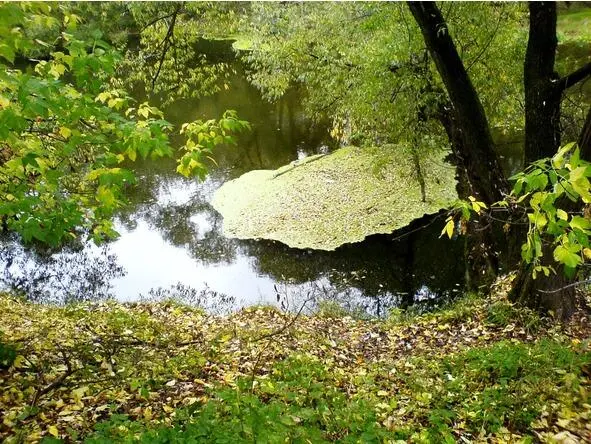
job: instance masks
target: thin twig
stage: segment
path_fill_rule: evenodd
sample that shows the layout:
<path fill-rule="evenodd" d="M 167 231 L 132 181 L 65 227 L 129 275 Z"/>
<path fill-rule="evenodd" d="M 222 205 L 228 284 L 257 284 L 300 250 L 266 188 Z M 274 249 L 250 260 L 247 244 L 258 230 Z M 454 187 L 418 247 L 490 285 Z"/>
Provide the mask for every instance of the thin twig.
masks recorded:
<path fill-rule="evenodd" d="M 538 290 L 540 293 L 551 294 L 557 293 L 568 288 L 574 287 L 580 285 L 591 283 L 591 279 L 586 279 L 588 280 L 579 281 L 559 288 L 554 290 Z"/>
<path fill-rule="evenodd" d="M 151 90 L 153 94 L 155 88 L 155 84 L 159 76 L 167 53 L 170 46 L 171 39 L 173 35 L 176 22 L 177 16 L 183 5 L 182 3 L 177 6 L 175 10 L 172 14 L 171 22 L 170 23 L 166 34 L 162 42 L 164 44 L 158 66 L 157 70 L 155 74 L 152 79 L 151 86 Z"/>

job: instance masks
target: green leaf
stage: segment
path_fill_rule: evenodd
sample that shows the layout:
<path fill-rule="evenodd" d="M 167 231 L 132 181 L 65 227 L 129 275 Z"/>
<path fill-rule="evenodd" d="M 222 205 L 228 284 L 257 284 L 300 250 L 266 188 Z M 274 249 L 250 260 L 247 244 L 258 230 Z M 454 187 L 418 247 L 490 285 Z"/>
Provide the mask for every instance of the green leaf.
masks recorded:
<path fill-rule="evenodd" d="M 528 218 L 531 224 L 533 224 L 539 229 L 545 227 L 547 223 L 547 219 L 545 215 L 539 212 L 535 212 L 537 213 L 530 213 L 528 214 Z"/>
<path fill-rule="evenodd" d="M 584 203 L 591 203 L 590 183 L 586 177 L 581 176 L 576 180 L 571 182 L 572 189 L 580 196 Z"/>
<path fill-rule="evenodd" d="M 564 160 L 565 156 L 572 148 L 575 144 L 576 143 L 569 143 L 559 149 L 557 153 L 552 158 L 552 164 L 555 168 L 560 169 L 564 167 Z"/>
<path fill-rule="evenodd" d="M 5 59 L 12 64 L 13 63 L 14 63 L 15 56 L 15 52 L 13 48 L 7 44 L 5 43 L 0 43 L 0 57 L 1 57 Z"/>
<path fill-rule="evenodd" d="M 569 224 L 571 228 L 576 229 L 578 229 L 582 231 L 588 230 L 591 226 L 591 222 L 587 219 L 583 217 L 579 216 L 574 216 Z"/>
<path fill-rule="evenodd" d="M 556 247 L 553 253 L 554 259 L 559 262 L 570 268 L 575 268 L 583 262 L 579 254 L 574 253 L 564 246 L 560 245 Z"/>

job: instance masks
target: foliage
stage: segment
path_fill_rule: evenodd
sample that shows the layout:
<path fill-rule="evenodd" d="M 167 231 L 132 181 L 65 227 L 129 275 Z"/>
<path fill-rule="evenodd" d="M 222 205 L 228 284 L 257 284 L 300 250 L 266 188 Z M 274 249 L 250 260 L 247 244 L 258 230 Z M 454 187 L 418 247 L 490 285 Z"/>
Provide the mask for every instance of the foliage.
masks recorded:
<path fill-rule="evenodd" d="M 235 144 L 236 140 L 232 135 L 250 128 L 249 123 L 238 119 L 236 111 L 231 110 L 227 110 L 219 121 L 209 120 L 204 122 L 200 120 L 182 125 L 180 132 L 186 135 L 187 140 L 183 148 L 184 154 L 180 160 L 177 169 L 179 173 L 187 177 L 197 175 L 201 180 L 205 179 L 207 169 L 201 161 L 205 157 L 215 163 L 215 161 L 211 156 L 215 147 L 221 144 Z"/>
<path fill-rule="evenodd" d="M 203 2 L 151 2 L 140 4 L 129 3 L 126 7 L 139 36 L 137 47 L 130 45 L 120 71 L 120 78 L 125 85 L 143 87 L 147 93 L 161 96 L 163 103 L 168 104 L 175 98 L 196 97 L 213 94 L 223 88 L 228 88 L 227 79 L 234 71 L 227 61 L 217 55 L 202 50 L 203 39 L 225 38 L 235 31 L 238 21 L 238 13 L 244 8 L 238 4 Z"/>
<path fill-rule="evenodd" d="M 134 175 L 122 165 L 139 157 L 156 159 L 174 153 L 169 141 L 169 135 L 173 129 L 159 110 L 146 102 L 137 104 L 125 91 L 114 87 L 111 82 L 121 56 L 94 32 L 90 41 L 77 40 L 74 36 L 77 20 L 72 14 L 63 16 L 63 30 L 60 35 L 61 50 L 51 52 L 47 60 L 36 61 L 19 70 L 15 64 L 15 56 L 36 46 L 50 46 L 29 36 L 28 32 L 46 21 L 54 21 L 48 4 L 4 3 L 0 6 L 0 38 L 0 59 L 4 61 L 0 75 L 0 216 L 4 228 L 18 232 L 25 242 L 36 241 L 55 245 L 87 233 L 97 241 L 115 235 L 110 217 L 124 201 L 124 191 L 135 182 Z M 183 174 L 203 177 L 205 169 L 200 156 L 209 153 L 215 144 L 232 142 L 230 132 L 247 127 L 233 112 L 227 112 L 220 122 L 193 122 L 183 156 L 178 160 Z M 208 140 L 203 147 L 194 141 Z"/>
<path fill-rule="evenodd" d="M 0 334 L 0 369 L 5 368 L 10 368 L 13 364 L 17 356 L 17 349 L 12 344 L 6 343 L 2 340 L 4 335 Z"/>
<path fill-rule="evenodd" d="M 524 262 L 533 265 L 532 270 L 534 280 L 538 273 L 543 273 L 547 276 L 556 272 L 546 253 L 546 248 L 551 248 L 554 262 L 562 265 L 567 276 L 573 276 L 591 257 L 591 216 L 588 211 L 591 200 L 591 163 L 580 158 L 580 151 L 575 143 L 569 143 L 560 148 L 551 159 L 547 158 L 535 161 L 523 171 L 509 179 L 515 182 L 511 193 L 506 199 L 491 206 L 491 213 L 496 210 L 504 211 L 508 208 L 514 209 L 513 214 L 521 213 L 528 226 L 527 238 L 521 249 L 521 255 Z M 451 239 L 455 232 L 465 233 L 465 226 L 474 214 L 481 215 L 488 209 L 486 205 L 470 196 L 469 201 L 459 201 L 454 205 L 453 214 L 449 216 L 442 232 Z M 521 223 L 520 219 L 506 223 Z"/>
<path fill-rule="evenodd" d="M 591 198 L 589 177 L 591 177 L 591 164 L 579 157 L 579 150 L 574 142 L 564 146 L 550 159 L 542 159 L 533 163 L 525 171 L 514 176 L 515 183 L 512 193 L 515 204 L 525 202 L 529 227 L 527 241 L 522 248 L 522 258 L 528 263 L 535 264 L 534 273 L 542 271 L 547 276 L 554 271 L 552 267 L 542 263 L 544 255 L 543 244 L 545 239 L 550 237 L 554 260 L 563 265 L 566 274 L 572 276 L 575 272 L 586 260 L 591 258 L 591 246 L 589 238 L 591 223 L 587 209 L 583 207 L 591 203 Z"/>
<path fill-rule="evenodd" d="M 447 144 L 443 129 L 437 121 L 438 110 L 447 100 L 434 66 L 426 55 L 422 36 L 405 4 L 378 3 L 361 3 L 252 4 L 251 20 L 244 22 L 241 34 L 250 36 L 251 49 L 243 54 L 251 69 L 250 80 L 270 98 L 278 97 L 294 84 L 305 86 L 307 94 L 306 105 L 309 112 L 317 116 L 328 115 L 333 121 L 333 135 L 345 143 L 358 143 L 362 140 L 368 145 L 386 143 L 413 142 L 416 137 L 429 140 L 435 147 Z M 473 5 L 465 3 L 454 3 L 443 9 L 477 89 L 483 92 L 482 100 L 495 126 L 504 131 L 521 126 L 522 122 L 518 100 L 521 95 L 521 68 L 526 35 L 522 26 L 525 18 L 523 5 Z"/>
<path fill-rule="evenodd" d="M 409 442 L 486 441 L 548 440 L 560 433 L 578 433 L 587 438 L 590 351 L 587 339 L 590 330 L 583 320 L 566 327 L 553 327 L 541 318 L 546 337 L 534 341 L 527 326 L 529 316 L 515 308 L 512 319 L 501 318 L 505 300 L 497 297 L 491 302 L 472 297 L 443 311 L 415 317 L 409 322 L 360 320 L 284 314 L 270 308 L 252 308 L 228 317 L 213 316 L 175 303 L 132 304 L 100 303 L 59 307 L 41 306 L 4 296 L 0 298 L 0 324 L 4 343 L 18 345 L 12 367 L 0 371 L 0 437 L 9 443 L 21 441 L 34 442 L 47 438 L 96 442 L 253 442 L 283 442 L 287 436 L 295 442 L 366 442 L 402 439 Z"/>

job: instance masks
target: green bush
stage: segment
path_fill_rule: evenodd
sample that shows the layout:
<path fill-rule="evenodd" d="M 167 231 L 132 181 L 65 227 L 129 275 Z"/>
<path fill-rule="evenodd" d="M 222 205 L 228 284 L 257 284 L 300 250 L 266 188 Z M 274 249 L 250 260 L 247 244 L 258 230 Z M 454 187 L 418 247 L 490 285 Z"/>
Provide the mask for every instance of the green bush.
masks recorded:
<path fill-rule="evenodd" d="M 441 431 L 441 424 L 450 425 L 454 418 L 461 415 L 475 434 L 483 430 L 496 433 L 501 427 L 506 427 L 513 431 L 526 432 L 532 421 L 539 416 L 544 405 L 557 396 L 557 386 L 564 400 L 576 393 L 578 377 L 581 373 L 583 365 L 591 360 L 591 353 L 579 354 L 561 344 L 549 340 L 545 340 L 533 345 L 507 342 L 500 342 L 491 347 L 470 350 L 465 353 L 444 360 L 440 368 L 440 379 L 443 383 L 434 399 L 438 399 L 429 418 L 434 428 Z"/>

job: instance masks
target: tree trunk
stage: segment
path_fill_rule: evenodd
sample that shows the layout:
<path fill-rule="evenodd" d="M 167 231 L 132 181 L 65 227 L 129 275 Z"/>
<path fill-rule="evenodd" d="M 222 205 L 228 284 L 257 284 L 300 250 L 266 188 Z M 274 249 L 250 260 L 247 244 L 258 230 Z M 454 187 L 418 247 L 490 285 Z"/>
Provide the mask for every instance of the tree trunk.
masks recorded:
<path fill-rule="evenodd" d="M 555 54 L 557 46 L 556 31 L 556 4 L 552 2 L 530 2 L 530 31 L 524 67 L 526 129 L 525 158 L 526 165 L 541 158 L 554 156 L 560 145 L 560 104 L 564 90 L 588 76 L 591 71 L 591 64 L 587 65 L 567 76 L 560 79 L 554 70 Z M 575 310 L 575 292 L 573 285 L 575 278 L 570 279 L 565 277 L 560 270 L 554 275 L 547 277 L 543 275 L 534 280 L 532 276 L 532 265 L 522 264 L 518 271 L 517 277 L 510 295 L 510 299 L 528 306 L 554 312 L 559 319 L 567 320 Z M 591 109 L 579 139 L 582 159 L 591 160 Z M 553 258 L 549 245 L 544 250 L 544 263 L 553 263 Z M 565 205 L 573 205 L 569 200 Z"/>
<path fill-rule="evenodd" d="M 557 47 L 556 28 L 557 15 L 555 2 L 529 2 L 529 35 L 524 67 L 525 107 L 525 165 L 542 158 L 554 156 L 560 144 L 560 106 L 562 91 L 557 84 L 558 76 L 554 69 L 556 49 Z"/>
<path fill-rule="evenodd" d="M 461 131 L 461 152 L 456 153 L 467 172 L 469 184 L 474 196 L 488 204 L 504 199 L 504 194 L 508 191 L 508 186 L 494 150 L 494 146 L 487 119 L 483 107 L 460 58 L 440 11 L 434 2 L 408 2 L 409 8 L 421 30 L 427 47 L 449 94 L 456 122 Z"/>
<path fill-rule="evenodd" d="M 448 134 L 457 165 L 461 185 L 460 196 L 466 198 L 471 195 L 489 205 L 503 199 L 508 190 L 508 185 L 497 157 L 485 112 L 451 37 L 444 18 L 434 2 L 408 2 L 409 8 L 421 30 L 428 50 L 444 83 L 449 96 L 451 109 L 447 109 L 444 105 L 440 106 L 438 116 Z M 501 251 L 502 245 L 497 245 L 490 229 L 475 230 L 472 223 L 466 252 L 469 265 L 470 282 L 472 287 L 490 284 L 499 267 L 495 251 Z"/>
<path fill-rule="evenodd" d="M 580 148 L 580 158 L 581 158 L 587 161 L 591 161 L 591 107 L 590 107 L 587 114 L 586 121 L 580 134 L 578 144 Z"/>
<path fill-rule="evenodd" d="M 489 204 L 503 199 L 508 190 L 508 186 L 495 153 L 486 115 L 457 51 L 441 13 L 434 2 L 408 2 L 409 8 L 421 30 L 427 47 L 446 87 L 453 109 L 453 122 L 460 132 L 459 143 L 453 143 L 457 159 L 463 166 L 471 192 Z M 556 5 L 547 1 L 529 4 L 530 12 L 530 31 L 524 67 L 524 80 L 526 103 L 526 134 L 525 161 L 529 162 L 554 155 L 560 143 L 560 101 L 565 90 L 591 74 L 591 63 L 560 79 L 554 71 L 556 45 Z M 574 287 L 568 286 L 572 281 L 562 276 L 547 278 L 543 275 L 533 280 L 531 266 L 522 263 L 510 297 L 514 300 L 529 306 L 553 311 L 561 318 L 567 318 L 574 310 Z M 523 236 L 523 231 L 514 228 L 508 235 L 510 241 L 519 241 Z M 590 140 L 591 117 L 589 116 L 580 140 Z M 554 261 L 549 245 L 544 252 L 546 261 Z M 492 235 L 482 242 L 493 246 Z M 582 152 L 590 153 L 591 149 L 582 148 Z M 453 137 L 453 131 L 445 130 Z"/>

